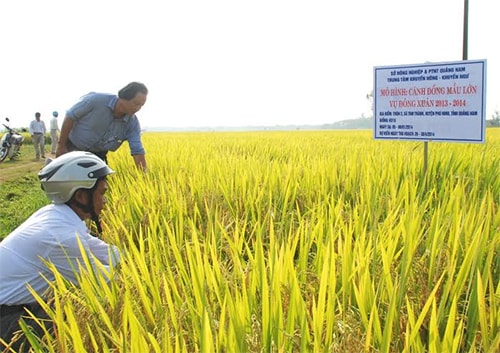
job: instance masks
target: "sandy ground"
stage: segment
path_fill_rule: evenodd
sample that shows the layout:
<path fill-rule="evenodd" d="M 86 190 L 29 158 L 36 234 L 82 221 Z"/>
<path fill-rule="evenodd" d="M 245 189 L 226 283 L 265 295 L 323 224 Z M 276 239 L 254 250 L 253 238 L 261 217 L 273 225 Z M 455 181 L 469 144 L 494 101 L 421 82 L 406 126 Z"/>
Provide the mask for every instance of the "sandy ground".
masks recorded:
<path fill-rule="evenodd" d="M 45 160 L 37 161 L 33 159 L 28 160 L 17 160 L 13 161 L 7 160 L 1 163 L 0 164 L 0 184 L 4 183 L 5 181 L 12 180 L 31 173 L 35 174 L 44 166 Z"/>

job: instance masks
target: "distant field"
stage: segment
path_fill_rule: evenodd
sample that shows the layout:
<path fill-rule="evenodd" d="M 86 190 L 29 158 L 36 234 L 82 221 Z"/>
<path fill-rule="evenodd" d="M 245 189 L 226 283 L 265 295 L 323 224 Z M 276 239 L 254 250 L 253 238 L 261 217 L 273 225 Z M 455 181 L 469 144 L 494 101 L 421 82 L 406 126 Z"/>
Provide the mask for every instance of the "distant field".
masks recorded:
<path fill-rule="evenodd" d="M 430 143 L 428 171 L 423 173 L 423 142 L 373 141 L 371 131 L 337 131 L 144 133 L 149 170 L 145 175 L 134 167 L 126 145 L 110 157 L 110 166 L 118 172 L 110 178 L 109 204 L 103 218 L 105 239 L 123 249 L 123 263 L 112 275 L 115 280 L 107 287 L 99 275 L 84 275 L 78 290 L 60 280 L 54 290 L 55 302 L 52 314 L 57 331 L 42 342 L 40 351 L 99 352 L 496 352 L 500 344 L 500 129 L 488 129 L 486 144 Z"/>

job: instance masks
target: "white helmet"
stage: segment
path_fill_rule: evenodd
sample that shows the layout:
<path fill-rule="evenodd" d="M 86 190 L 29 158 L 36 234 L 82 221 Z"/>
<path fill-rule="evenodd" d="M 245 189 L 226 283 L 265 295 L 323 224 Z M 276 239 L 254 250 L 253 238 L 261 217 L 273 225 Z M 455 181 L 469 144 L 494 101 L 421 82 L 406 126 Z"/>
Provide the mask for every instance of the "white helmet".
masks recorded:
<path fill-rule="evenodd" d="M 60 156 L 45 165 L 38 174 L 42 189 L 53 203 L 58 204 L 65 203 L 70 200 L 76 190 L 82 188 L 89 189 L 93 188 L 98 179 L 115 172 L 103 161 L 93 153 L 80 151 L 73 151 Z"/>

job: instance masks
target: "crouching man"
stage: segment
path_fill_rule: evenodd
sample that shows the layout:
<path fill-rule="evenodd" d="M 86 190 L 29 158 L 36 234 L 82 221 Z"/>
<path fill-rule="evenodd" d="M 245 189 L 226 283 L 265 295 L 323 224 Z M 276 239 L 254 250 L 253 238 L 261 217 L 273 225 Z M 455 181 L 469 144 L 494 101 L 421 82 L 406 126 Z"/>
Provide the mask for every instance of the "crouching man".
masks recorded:
<path fill-rule="evenodd" d="M 91 264 L 97 272 L 96 258 L 108 269 L 118 263 L 119 259 L 118 249 L 91 234 L 85 223 L 86 219 L 93 219 L 100 231 L 99 216 L 106 202 L 105 194 L 108 188 L 106 177 L 114 172 L 101 159 L 89 152 L 74 151 L 63 155 L 48 163 L 38 174 L 42 188 L 52 203 L 39 209 L 0 243 L 0 337 L 8 344 L 20 328 L 19 321 L 24 320 L 37 334 L 41 334 L 34 321 L 27 317 L 27 309 L 37 317 L 44 317 L 44 312 L 28 289 L 30 286 L 38 295 L 43 296 L 49 286 L 47 282 L 54 279 L 53 272 L 47 267 L 46 262 L 52 263 L 60 274 L 73 283 L 77 282 L 79 265 L 84 263 L 84 256 L 91 260 Z M 10 347 L 17 351 L 23 340 L 11 342 Z M 6 344 L 0 344 L 1 349 Z M 83 247 L 84 255 L 79 244 Z"/>

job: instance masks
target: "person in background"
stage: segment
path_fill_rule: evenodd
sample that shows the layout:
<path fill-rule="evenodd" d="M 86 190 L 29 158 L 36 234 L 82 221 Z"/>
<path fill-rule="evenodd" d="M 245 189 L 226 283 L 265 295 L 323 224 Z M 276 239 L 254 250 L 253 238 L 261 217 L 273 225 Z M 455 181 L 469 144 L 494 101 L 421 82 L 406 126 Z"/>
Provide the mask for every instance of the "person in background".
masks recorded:
<path fill-rule="evenodd" d="M 50 121 L 50 126 L 51 146 L 51 154 L 55 155 L 56 154 L 56 150 L 59 137 L 58 137 L 60 131 L 57 118 L 58 117 L 58 113 L 59 112 L 55 111 L 52 113 L 52 117 Z"/>
<path fill-rule="evenodd" d="M 26 317 L 28 310 L 38 317 L 47 318 L 46 314 L 28 289 L 29 286 L 44 299 L 50 282 L 56 278 L 46 263 L 51 263 L 64 278 L 76 284 L 82 264 L 86 264 L 84 257 L 89 259 L 90 268 L 84 270 L 100 272 L 103 267 L 107 271 L 118 264 L 120 257 L 117 248 L 92 235 L 86 225 L 85 220 L 94 219 L 98 224 L 98 218 L 106 202 L 105 194 L 108 188 L 107 176 L 115 172 L 100 159 L 90 152 L 74 151 L 49 161 L 38 174 L 42 188 L 52 203 L 43 207 L 37 211 L 4 239 L 0 243 L 0 338 L 17 352 L 19 347 L 24 344 L 21 336 L 16 335 L 20 328 L 19 323 L 21 319 L 40 336 L 43 330 L 37 325 L 35 320 Z"/>
<path fill-rule="evenodd" d="M 130 151 L 136 165 L 146 171 L 145 151 L 141 139 L 141 130 L 139 121 L 136 114 L 147 101 L 148 90 L 144 84 L 137 82 L 131 82 L 118 91 L 118 95 L 92 92 L 84 96 L 66 112 L 66 116 L 62 124 L 56 156 L 60 156 L 69 151 L 80 150 L 94 153 L 107 162 L 107 153 L 118 149 L 124 141 L 128 141 Z"/>
<path fill-rule="evenodd" d="M 35 148 L 36 160 L 40 160 L 40 157 L 45 160 L 45 140 L 46 128 L 45 124 L 41 119 L 41 115 L 38 111 L 35 114 L 35 120 L 32 120 L 29 127 L 29 131 Z"/>

